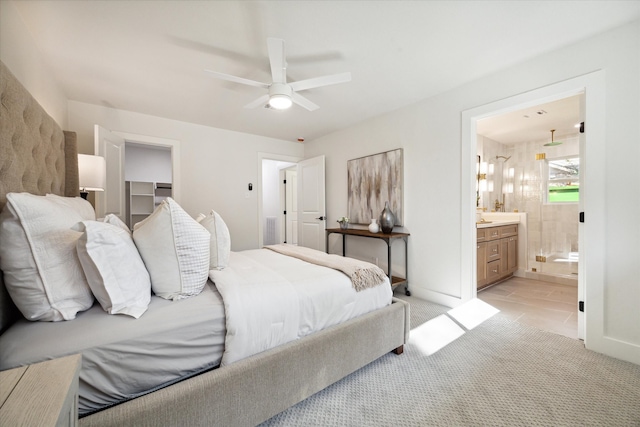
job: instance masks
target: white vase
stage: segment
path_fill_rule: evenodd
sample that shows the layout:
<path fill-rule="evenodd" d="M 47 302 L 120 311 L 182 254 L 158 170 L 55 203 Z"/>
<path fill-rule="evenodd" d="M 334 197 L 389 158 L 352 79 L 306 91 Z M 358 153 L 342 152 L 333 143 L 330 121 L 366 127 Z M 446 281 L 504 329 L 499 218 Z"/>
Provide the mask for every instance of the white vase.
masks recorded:
<path fill-rule="evenodd" d="M 376 219 L 371 219 L 371 223 L 369 224 L 368 228 L 371 233 L 378 233 L 379 229 L 379 226 Z"/>

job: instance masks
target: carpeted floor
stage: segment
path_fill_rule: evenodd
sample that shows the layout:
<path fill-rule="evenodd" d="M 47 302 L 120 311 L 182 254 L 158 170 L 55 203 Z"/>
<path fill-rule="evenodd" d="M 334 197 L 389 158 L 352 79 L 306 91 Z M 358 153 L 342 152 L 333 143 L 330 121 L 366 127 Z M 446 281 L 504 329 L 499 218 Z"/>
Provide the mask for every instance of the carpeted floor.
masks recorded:
<path fill-rule="evenodd" d="M 265 422 L 262 426 L 567 426 L 640 426 L 640 366 L 608 357 L 585 349 L 581 342 L 514 322 L 498 313 L 430 356 L 423 354 L 417 345 L 407 344 L 403 355 L 388 354 L 324 390 Z M 410 302 L 412 329 L 429 320 L 447 312 L 447 308 L 412 297 L 398 296 Z"/>

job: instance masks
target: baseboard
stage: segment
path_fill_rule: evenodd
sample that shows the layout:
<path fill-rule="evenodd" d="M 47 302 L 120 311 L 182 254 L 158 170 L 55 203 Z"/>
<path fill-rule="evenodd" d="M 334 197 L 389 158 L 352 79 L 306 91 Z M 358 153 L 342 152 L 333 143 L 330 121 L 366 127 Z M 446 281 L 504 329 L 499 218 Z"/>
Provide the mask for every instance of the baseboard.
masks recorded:
<path fill-rule="evenodd" d="M 431 302 L 442 305 L 452 308 L 457 306 L 465 302 L 461 298 L 448 295 L 436 292 L 413 286 L 410 289 L 412 296 Z"/>

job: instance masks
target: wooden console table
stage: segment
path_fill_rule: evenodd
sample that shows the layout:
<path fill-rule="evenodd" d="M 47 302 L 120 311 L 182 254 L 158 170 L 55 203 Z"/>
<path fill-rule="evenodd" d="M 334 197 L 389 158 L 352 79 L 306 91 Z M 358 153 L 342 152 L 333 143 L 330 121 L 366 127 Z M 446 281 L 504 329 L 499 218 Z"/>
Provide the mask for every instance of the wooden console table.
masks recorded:
<path fill-rule="evenodd" d="M 387 274 L 390 280 L 392 289 L 400 285 L 404 285 L 406 295 L 410 296 L 408 277 L 408 239 L 409 233 L 392 232 L 387 234 L 382 232 L 376 233 L 372 233 L 368 230 L 364 229 L 349 229 L 333 228 L 331 229 L 326 229 L 326 242 L 327 254 L 329 250 L 329 235 L 334 233 L 342 235 L 342 255 L 345 256 L 346 252 L 346 236 L 348 235 L 379 239 L 386 241 L 388 253 L 388 270 Z M 391 270 L 392 252 L 391 247 L 394 240 L 401 239 L 405 242 L 405 267 L 406 277 L 404 278 L 393 276 Z"/>

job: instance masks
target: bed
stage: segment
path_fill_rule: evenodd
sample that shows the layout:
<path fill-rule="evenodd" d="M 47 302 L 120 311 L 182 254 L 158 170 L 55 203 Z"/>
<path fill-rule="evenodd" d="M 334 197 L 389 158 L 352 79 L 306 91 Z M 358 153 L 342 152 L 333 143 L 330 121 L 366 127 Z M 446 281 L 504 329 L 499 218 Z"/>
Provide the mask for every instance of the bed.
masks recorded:
<path fill-rule="evenodd" d="M 96 401 L 95 412 L 88 407 L 78 423 L 83 426 L 126 425 L 217 425 L 252 426 L 264 421 L 389 352 L 401 353 L 408 336 L 408 304 L 394 298 L 382 308 L 355 310 L 350 319 L 310 328 L 305 336 L 236 360 L 231 358 L 220 366 L 224 351 L 227 325 L 221 320 L 229 310 L 220 294 L 223 282 L 235 273 L 232 267 L 210 274 L 216 284 L 209 280 L 198 296 L 176 302 L 152 298 L 148 311 L 137 319 L 124 318 L 119 315 L 107 315 L 98 304 L 79 314 L 77 319 L 63 322 L 31 322 L 23 318 L 0 280 L 0 340 L 15 349 L 0 360 L 6 366 L 32 363 L 39 358 L 38 347 L 47 347 L 46 338 L 55 330 L 65 329 L 64 335 L 79 335 L 83 333 L 76 320 L 97 322 L 93 327 L 102 330 L 116 323 L 141 325 L 127 337 L 140 348 L 144 348 L 144 339 L 153 334 L 166 334 L 169 345 L 161 350 L 172 360 L 174 353 L 199 351 L 216 354 L 195 368 L 188 369 L 172 380 L 161 380 L 157 387 L 149 384 L 146 391 L 133 395 L 126 395 L 116 404 L 100 403 L 100 396 L 87 401 Z M 0 210 L 7 202 L 7 194 L 24 192 L 42 196 L 48 194 L 70 197 L 78 196 L 76 133 L 62 131 L 13 76 L 3 63 L 1 67 L 0 85 L 2 102 L 0 144 Z M 248 265 L 283 263 L 280 276 L 297 275 L 295 266 L 305 262 L 263 249 L 231 254 L 230 265 L 242 270 Z M 101 362 L 106 350 L 91 354 L 93 337 L 85 329 L 84 345 L 60 342 L 53 357 L 82 352 L 85 379 L 105 367 Z M 207 326 L 194 328 L 207 334 L 186 335 L 178 321 L 173 330 L 158 330 L 162 322 L 153 316 L 166 317 L 165 311 L 175 311 L 184 306 L 193 320 Z M 119 346 L 109 342 L 109 352 L 117 358 Z M 107 364 L 123 371 L 138 369 Z M 307 318 L 315 318 L 316 309 L 310 309 Z M 352 310 L 354 304 L 342 302 Z M 316 265 L 304 268 L 324 269 Z"/>

